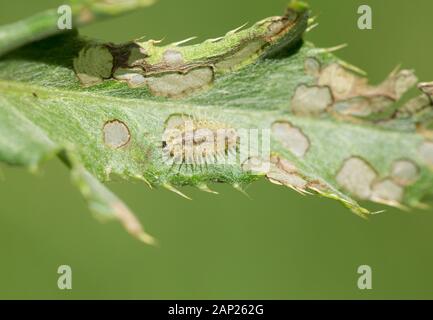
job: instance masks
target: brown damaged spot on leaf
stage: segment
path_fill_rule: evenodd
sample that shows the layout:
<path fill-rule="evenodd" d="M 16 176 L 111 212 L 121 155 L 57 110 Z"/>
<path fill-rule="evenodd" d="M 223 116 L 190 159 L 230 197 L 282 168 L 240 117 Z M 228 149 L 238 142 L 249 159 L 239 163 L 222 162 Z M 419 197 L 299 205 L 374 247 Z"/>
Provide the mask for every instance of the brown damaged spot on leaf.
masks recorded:
<path fill-rule="evenodd" d="M 398 184 L 402 186 L 407 186 L 415 183 L 418 178 L 419 174 L 419 169 L 415 163 L 409 160 L 402 159 L 404 160 L 399 160 L 394 162 L 391 171 L 391 176 L 394 181 Z"/>
<path fill-rule="evenodd" d="M 157 96 L 172 97 L 180 97 L 197 91 L 206 88 L 211 85 L 214 79 L 214 73 L 213 68 L 209 67 L 200 68 L 194 69 L 186 73 L 170 73 L 152 77 L 145 78 L 145 82 L 153 94 Z"/>
<path fill-rule="evenodd" d="M 390 179 L 384 179 L 386 180 L 379 181 L 373 184 L 372 190 L 372 194 L 370 200 L 386 204 L 391 206 L 395 206 L 399 207 L 401 202 L 402 202 L 404 193 L 404 189 Z"/>
<path fill-rule="evenodd" d="M 253 173 L 251 174 L 262 176 L 262 175 L 266 175 L 269 171 L 271 167 L 271 165 L 270 161 L 265 160 L 260 157 L 249 157 L 242 165 L 242 170 L 248 172 Z"/>
<path fill-rule="evenodd" d="M 287 172 L 291 173 L 298 172 L 298 170 L 296 166 L 287 160 L 283 158 L 276 156 L 272 156 L 271 159 L 271 163 L 278 166 L 278 167 Z"/>
<path fill-rule="evenodd" d="M 405 207 L 401 204 L 404 198 L 404 186 L 413 183 L 418 178 L 418 169 L 415 164 L 408 160 L 400 160 L 395 162 L 391 170 L 391 177 L 379 178 L 377 173 L 367 161 L 359 157 L 351 157 L 345 161 L 342 167 L 337 174 L 337 183 L 344 189 L 360 199 L 364 200 L 368 200 L 404 209 Z"/>
<path fill-rule="evenodd" d="M 433 141 L 427 141 L 423 142 L 419 150 L 420 155 L 421 157 L 428 165 L 433 166 Z"/>
<path fill-rule="evenodd" d="M 286 186 L 302 194 L 308 194 L 307 190 L 308 182 L 298 171 L 296 167 L 292 164 L 286 160 L 277 156 L 273 156 L 271 159 L 271 166 L 269 171 L 266 175 L 269 181 L 275 184 L 282 185 Z"/>
<path fill-rule="evenodd" d="M 166 65 L 170 67 L 177 67 L 183 64 L 184 62 L 184 60 L 181 52 L 177 50 L 171 49 L 167 49 L 163 54 L 163 59 Z"/>
<path fill-rule="evenodd" d="M 372 86 L 368 84 L 368 78 L 360 77 L 347 70 L 339 64 L 334 63 L 325 67 L 321 72 L 318 82 L 319 85 L 326 85 L 331 88 L 334 96 L 337 100 L 343 100 L 360 96 L 368 97 L 381 96 L 387 97 L 393 100 L 397 100 L 411 87 L 416 84 L 417 79 L 412 70 L 394 70 L 384 82 L 377 86 Z"/>
<path fill-rule="evenodd" d="M 197 91 L 208 88 L 214 82 L 214 72 L 212 67 L 200 67 L 184 72 L 168 72 L 151 76 L 145 76 L 138 73 L 134 73 L 129 70 L 123 73 L 123 70 L 119 70 L 114 76 L 116 80 L 128 82 L 127 83 L 129 87 L 134 88 L 147 86 L 153 95 L 174 98 L 179 98 Z M 175 61 L 176 57 L 172 56 L 171 58 L 171 63 L 176 63 Z"/>
<path fill-rule="evenodd" d="M 331 195 L 332 193 L 328 185 L 327 185 L 322 181 L 318 180 L 314 180 L 310 182 L 309 181 L 308 188 L 311 190 L 319 194 L 324 195 Z M 337 197 L 336 195 L 335 197 Z"/>
<path fill-rule="evenodd" d="M 319 61 L 317 59 L 309 57 L 309 58 L 306 59 L 304 63 L 304 67 L 306 74 L 313 76 L 318 78 L 320 75 L 321 65 Z"/>
<path fill-rule="evenodd" d="M 412 70 L 394 70 L 384 82 L 377 86 L 368 85 L 368 79 L 354 74 L 338 63 L 333 63 L 324 67 L 317 73 L 317 64 L 313 60 L 305 61 L 305 66 L 307 74 L 316 74 L 317 84 L 322 87 L 329 87 L 335 102 L 333 106 L 333 110 L 344 115 L 353 116 L 364 117 L 383 112 L 402 96 L 411 87 L 416 84 L 417 79 Z"/>
<path fill-rule="evenodd" d="M 131 137 L 129 129 L 125 123 L 119 120 L 112 120 L 105 123 L 103 129 L 103 136 L 104 142 L 109 148 L 117 149 L 127 145 L 130 141 Z"/>
<path fill-rule="evenodd" d="M 360 207 L 357 203 L 350 199 L 345 198 L 329 185 L 322 180 L 310 177 L 299 170 L 296 165 L 276 154 L 271 156 L 270 163 L 267 161 L 260 162 L 261 160 L 256 162 L 256 168 L 261 168 L 260 164 L 265 163 L 270 164 L 269 170 L 266 173 L 266 178 L 272 183 L 286 186 L 294 190 L 303 195 L 311 195 L 313 192 L 320 195 L 340 202 L 360 216 L 365 218 L 369 211 Z M 253 172 L 251 169 L 251 162 L 248 161 L 248 166 L 242 167 L 246 170 Z M 264 171 L 260 170 L 260 176 Z"/>
<path fill-rule="evenodd" d="M 360 199 L 366 200 L 370 198 L 372 193 L 372 185 L 377 177 L 376 171 L 363 159 L 359 157 L 352 157 L 344 161 L 343 165 L 337 174 L 336 178 L 337 182 L 340 186 L 348 191 Z"/>
<path fill-rule="evenodd" d="M 309 138 L 298 128 L 294 126 L 290 123 L 286 121 L 280 121 L 274 123 L 271 129 L 273 138 L 279 142 L 293 154 L 298 157 L 303 157 L 307 152 L 310 146 Z"/>
<path fill-rule="evenodd" d="M 392 104 L 392 100 L 386 97 L 382 96 L 378 96 L 376 97 L 359 97 L 351 98 L 347 100 L 341 101 L 336 102 L 332 109 L 340 114 L 348 116 L 363 117 L 367 117 L 373 114 L 383 112 Z"/>
<path fill-rule="evenodd" d="M 146 86 L 146 80 L 144 76 L 138 73 L 133 73 L 129 72 L 123 73 L 122 71 L 124 70 L 119 70 L 117 74 L 113 75 L 115 79 L 121 81 L 126 82 L 130 88 L 137 88 L 141 87 Z"/>
<path fill-rule="evenodd" d="M 329 88 L 325 86 L 321 87 L 317 86 L 313 86 L 299 85 L 296 89 L 293 97 L 291 103 L 291 109 L 294 113 L 306 115 L 315 115 L 324 112 L 327 108 L 333 104 L 333 98 L 331 92 Z"/>
<path fill-rule="evenodd" d="M 307 194 L 311 194 L 306 190 L 311 190 L 320 194 L 330 193 L 329 187 L 324 183 L 318 180 L 311 180 L 303 174 L 300 171 L 294 164 L 278 155 L 272 155 L 270 159 L 264 159 L 260 157 L 249 157 L 242 165 L 242 169 L 255 175 L 261 176 L 265 175 L 268 180 L 274 184 L 287 186 L 304 195 Z"/>

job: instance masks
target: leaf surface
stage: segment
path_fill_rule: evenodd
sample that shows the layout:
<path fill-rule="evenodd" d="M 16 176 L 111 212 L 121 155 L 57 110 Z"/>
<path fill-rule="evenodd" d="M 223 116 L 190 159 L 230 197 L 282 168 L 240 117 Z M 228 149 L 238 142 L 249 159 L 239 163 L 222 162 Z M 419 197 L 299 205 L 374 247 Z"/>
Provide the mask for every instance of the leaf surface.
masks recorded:
<path fill-rule="evenodd" d="M 91 210 L 100 216 L 118 218 L 130 233 L 147 243 L 154 243 L 154 239 L 145 232 L 127 207 L 101 183 L 118 176 L 124 179 L 138 179 L 153 187 L 163 187 L 180 194 L 177 188 L 187 185 L 210 191 L 206 184 L 217 182 L 228 183 L 241 190 L 255 180 L 265 177 L 272 182 L 287 186 L 303 194 L 316 194 L 338 200 L 358 215 L 367 216 L 371 212 L 359 205 L 356 199 L 369 200 L 403 208 L 424 206 L 422 200 L 433 188 L 432 98 L 431 83 L 419 84 L 421 95 L 403 104 L 398 99 L 418 81 L 411 70 L 394 71 L 381 85 L 373 86 L 351 66 L 334 56 L 331 49 L 319 49 L 308 43 L 289 43 L 284 35 L 265 43 L 258 52 L 238 55 L 253 38 L 256 25 L 245 31 L 242 41 L 231 42 L 234 32 L 227 34 L 222 40 L 228 53 L 220 61 L 233 63 L 236 54 L 236 67 L 224 72 L 217 72 L 215 55 L 207 56 L 209 41 L 190 47 L 179 44 L 158 47 L 152 42 L 152 52 L 159 52 L 160 58 L 149 57 L 159 69 L 153 73 L 141 66 L 140 71 L 130 65 L 126 67 L 127 74 L 134 72 L 146 80 L 140 87 L 131 86 L 131 82 L 117 79 L 112 74 L 92 85 L 83 85 L 74 60 L 96 43 L 81 38 L 74 32 L 48 38 L 15 51 L 5 56 L 0 62 L 0 160 L 9 164 L 36 168 L 46 158 L 57 155 L 71 168 L 73 179 L 89 203 Z M 194 60 L 183 62 L 187 69 L 174 69 L 170 66 L 161 66 L 158 61 L 168 49 L 184 53 L 193 51 L 201 57 L 200 68 L 212 62 L 213 77 L 211 82 L 201 86 L 201 78 L 188 77 L 198 63 Z M 160 94 L 189 82 L 200 85 L 178 97 L 162 96 L 152 91 L 152 84 L 158 83 Z M 219 130 L 225 133 L 223 145 L 207 144 L 199 130 L 206 130 L 216 135 Z M 259 145 L 250 142 L 248 156 L 242 157 L 244 132 L 257 134 Z M 189 140 L 192 157 L 183 150 L 176 159 L 167 160 L 179 146 L 185 146 Z M 234 164 L 215 163 L 233 153 L 238 157 Z M 180 131 L 180 142 L 166 136 L 169 129 Z M 270 156 L 263 156 L 263 142 L 270 141 Z M 83 68 L 92 76 L 99 73 Z M 130 43 L 115 48 L 131 48 Z M 191 131 L 186 130 L 189 122 L 192 127 Z"/>

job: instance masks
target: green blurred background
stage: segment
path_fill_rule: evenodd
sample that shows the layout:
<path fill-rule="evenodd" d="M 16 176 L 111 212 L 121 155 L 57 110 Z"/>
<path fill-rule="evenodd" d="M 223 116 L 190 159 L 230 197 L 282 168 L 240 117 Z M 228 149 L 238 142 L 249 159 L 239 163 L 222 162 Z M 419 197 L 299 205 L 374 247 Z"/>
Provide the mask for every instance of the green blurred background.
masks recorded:
<path fill-rule="evenodd" d="M 228 186 L 212 186 L 221 193 L 215 196 L 184 188 L 195 201 L 187 201 L 167 191 L 149 189 L 142 184 L 114 183 L 110 185 L 137 213 L 149 231 L 159 239 L 161 245 L 157 248 L 145 246 L 133 239 L 116 223 L 100 224 L 90 215 L 82 198 L 70 183 L 67 169 L 54 159 L 47 163 L 36 176 L 22 170 L 1 165 L 0 192 L 0 298 L 49 298 L 72 299 L 86 298 L 179 299 L 202 298 L 229 299 L 378 298 L 433 298 L 433 210 L 406 212 L 391 209 L 367 221 L 360 219 L 335 202 L 317 197 L 303 197 L 287 189 L 261 181 L 248 188 L 252 201 Z M 401 0 L 362 1 L 348 0 L 311 0 L 310 3 L 321 25 L 308 35 L 308 39 L 321 46 L 332 46 L 347 42 L 350 46 L 339 53 L 340 57 L 368 71 L 371 79 L 377 83 L 398 64 L 416 69 L 421 81 L 433 80 L 432 0 L 405 1 Z M 267 16 L 281 14 L 287 0 L 260 1 L 256 0 L 160 0 L 155 6 L 83 29 L 85 35 L 112 41 L 124 41 L 144 35 L 155 39 L 178 40 L 194 35 L 202 39 L 218 36 L 246 22 L 253 22 Z M 63 1 L 47 0 L 0 0 L 0 23 L 8 23 L 46 8 L 59 6 Z M 373 268 L 373 290 L 363 292 L 357 288 L 357 267 L 365 263 Z M 360 31 L 357 27 L 357 7 L 362 4 L 370 4 L 373 10 L 373 30 Z M 73 273 L 73 290 L 61 292 L 57 287 L 57 267 L 64 264 L 71 265 Z M 370 209 L 383 209 L 379 206 L 366 203 Z"/>

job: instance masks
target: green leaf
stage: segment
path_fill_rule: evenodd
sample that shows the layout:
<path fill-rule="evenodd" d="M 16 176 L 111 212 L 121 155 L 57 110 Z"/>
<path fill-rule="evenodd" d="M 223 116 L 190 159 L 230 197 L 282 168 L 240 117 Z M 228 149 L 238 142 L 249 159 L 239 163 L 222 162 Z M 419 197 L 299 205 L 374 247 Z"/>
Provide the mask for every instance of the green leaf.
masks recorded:
<path fill-rule="evenodd" d="M 369 200 L 403 208 L 424 206 L 422 200 L 433 188 L 433 147 L 431 125 L 433 117 L 431 83 L 420 83 L 421 95 L 403 104 L 400 100 L 406 90 L 416 84 L 416 77 L 411 70 L 394 70 L 382 84 L 372 87 L 356 68 L 340 60 L 331 53 L 336 49 L 322 49 L 299 41 L 303 31 L 311 24 L 306 7 L 297 3 L 283 17 L 266 19 L 245 30 L 234 30 L 220 39 L 209 40 L 197 45 L 183 46 L 179 43 L 160 46 L 154 41 L 142 42 L 136 41 L 122 45 L 105 44 L 82 39 L 74 32 L 43 40 L 10 53 L 0 61 L 0 162 L 35 168 L 47 157 L 58 155 L 72 170 L 73 179 L 87 200 L 92 211 L 102 216 L 118 218 L 133 235 L 147 243 L 154 243 L 153 237 L 147 235 L 125 205 L 100 183 L 117 176 L 126 179 L 138 179 L 153 187 L 164 187 L 182 195 L 177 188 L 187 185 L 210 191 L 206 184 L 216 182 L 227 183 L 242 191 L 253 181 L 265 177 L 272 182 L 289 187 L 302 194 L 316 194 L 337 200 L 364 218 L 371 212 L 360 206 L 355 199 Z M 244 133 L 256 134 L 261 142 L 270 141 L 270 158 L 260 153 L 262 145 L 250 144 L 248 157 L 242 157 Z M 223 144 L 210 143 L 202 134 L 204 129 L 214 135 L 223 133 Z M 214 162 L 234 154 L 238 157 L 234 163 L 224 164 Z"/>

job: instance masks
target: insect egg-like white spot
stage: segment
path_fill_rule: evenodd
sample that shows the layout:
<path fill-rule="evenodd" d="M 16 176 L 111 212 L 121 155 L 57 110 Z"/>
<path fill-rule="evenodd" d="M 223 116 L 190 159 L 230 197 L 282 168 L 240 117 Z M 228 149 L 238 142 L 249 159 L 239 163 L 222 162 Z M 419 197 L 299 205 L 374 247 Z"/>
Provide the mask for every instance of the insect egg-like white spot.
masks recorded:
<path fill-rule="evenodd" d="M 103 133 L 104 143 L 108 146 L 115 149 L 125 146 L 129 143 L 131 137 L 129 129 L 126 124 L 121 121 L 117 120 L 113 120 L 106 123 L 103 128 Z"/>

